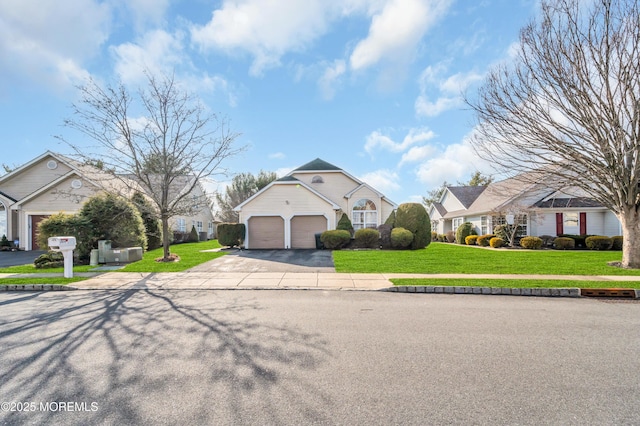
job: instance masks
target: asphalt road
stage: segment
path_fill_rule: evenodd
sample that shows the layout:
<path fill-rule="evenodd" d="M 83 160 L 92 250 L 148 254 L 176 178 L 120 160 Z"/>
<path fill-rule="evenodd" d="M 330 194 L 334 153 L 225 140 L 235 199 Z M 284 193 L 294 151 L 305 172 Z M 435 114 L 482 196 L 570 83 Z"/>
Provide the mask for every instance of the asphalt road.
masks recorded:
<path fill-rule="evenodd" d="M 204 263 L 189 270 L 196 272 L 336 272 L 333 261 L 331 250 L 303 250 L 299 249 L 281 250 L 249 250 L 231 249 L 226 251 L 226 255 Z"/>
<path fill-rule="evenodd" d="M 0 251 L 0 267 L 5 267 L 18 265 L 22 265 L 32 263 L 37 257 L 46 252 L 44 251 L 32 250 L 34 251 Z"/>
<path fill-rule="evenodd" d="M 595 300 L 322 291 L 192 291 L 170 292 L 141 291 L 79 292 L 15 293 L 0 294 L 0 424 L 386 424 L 419 425 L 428 424 L 640 424 L 640 304 Z"/>

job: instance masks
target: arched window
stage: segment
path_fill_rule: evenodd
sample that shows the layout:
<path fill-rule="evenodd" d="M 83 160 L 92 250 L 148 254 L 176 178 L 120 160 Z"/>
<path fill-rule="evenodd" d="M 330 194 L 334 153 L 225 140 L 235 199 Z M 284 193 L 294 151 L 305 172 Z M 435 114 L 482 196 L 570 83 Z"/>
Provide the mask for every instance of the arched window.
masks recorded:
<path fill-rule="evenodd" d="M 375 203 L 368 199 L 360 199 L 354 204 L 352 212 L 352 223 L 354 230 L 365 228 L 377 228 L 378 223 L 377 218 L 377 209 Z"/>
<path fill-rule="evenodd" d="M 317 175 L 313 177 L 311 182 L 312 184 L 317 183 L 324 183 L 324 181 L 322 177 L 318 175 Z"/>
<path fill-rule="evenodd" d="M 4 204 L 0 201 L 0 239 L 5 234 L 8 238 L 7 231 L 8 233 L 7 224 L 7 210 Z"/>

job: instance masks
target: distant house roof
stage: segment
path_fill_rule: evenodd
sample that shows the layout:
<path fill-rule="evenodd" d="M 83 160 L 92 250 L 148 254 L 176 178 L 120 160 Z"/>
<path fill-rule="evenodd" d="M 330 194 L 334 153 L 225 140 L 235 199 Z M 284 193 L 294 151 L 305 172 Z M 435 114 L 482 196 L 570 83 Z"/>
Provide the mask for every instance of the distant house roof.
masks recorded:
<path fill-rule="evenodd" d="M 298 179 L 292 176 L 286 175 L 288 176 L 284 176 L 276 180 L 278 182 L 296 181 L 300 181 Z"/>
<path fill-rule="evenodd" d="M 331 170 L 340 171 L 340 168 L 325 161 L 319 158 L 317 158 L 301 166 L 293 171 L 326 171 Z"/>
<path fill-rule="evenodd" d="M 543 200 L 539 201 L 533 205 L 533 207 L 542 208 L 585 208 L 594 207 L 596 208 L 605 206 L 592 199 L 577 197 L 575 198 L 552 198 L 547 200 Z"/>
<path fill-rule="evenodd" d="M 451 186 L 447 188 L 460 202 L 465 208 L 469 208 L 473 203 L 488 186 Z"/>

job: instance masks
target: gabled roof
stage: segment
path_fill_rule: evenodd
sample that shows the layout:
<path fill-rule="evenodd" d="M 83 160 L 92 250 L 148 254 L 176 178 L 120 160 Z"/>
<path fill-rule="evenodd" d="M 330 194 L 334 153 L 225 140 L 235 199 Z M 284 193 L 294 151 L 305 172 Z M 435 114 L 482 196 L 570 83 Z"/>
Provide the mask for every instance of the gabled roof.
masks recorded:
<path fill-rule="evenodd" d="M 434 202 L 433 204 L 432 202 L 432 207 L 443 217 L 447 212 L 447 211 L 442 204 L 438 202 Z"/>
<path fill-rule="evenodd" d="M 295 185 L 299 187 L 303 187 L 324 201 L 331 205 L 334 210 L 338 210 L 340 206 L 313 188 L 309 186 L 303 182 L 293 177 L 289 176 L 284 177 L 270 183 L 262 189 L 252 196 L 237 206 L 232 210 L 237 211 L 241 211 L 242 207 L 272 187 L 278 185 Z"/>
<path fill-rule="evenodd" d="M 484 191 L 488 186 L 450 186 L 446 188 L 460 201 L 460 202 L 467 210 Z"/>
<path fill-rule="evenodd" d="M 319 158 L 317 158 L 301 166 L 294 170 L 292 172 L 301 171 L 338 171 L 343 170 L 336 166 L 325 161 Z"/>
<path fill-rule="evenodd" d="M 287 176 L 282 177 L 276 180 L 277 181 L 281 182 L 294 181 L 298 181 L 300 180 L 292 176 L 287 175 Z"/>
<path fill-rule="evenodd" d="M 14 202 L 17 202 L 17 200 L 5 193 L 1 191 L 0 190 L 0 195 Z"/>

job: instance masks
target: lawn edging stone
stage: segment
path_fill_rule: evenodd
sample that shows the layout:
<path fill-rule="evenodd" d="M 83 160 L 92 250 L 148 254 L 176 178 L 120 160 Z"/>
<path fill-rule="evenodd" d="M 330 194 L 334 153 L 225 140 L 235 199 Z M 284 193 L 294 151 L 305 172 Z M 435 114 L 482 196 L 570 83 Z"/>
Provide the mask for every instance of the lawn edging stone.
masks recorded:
<path fill-rule="evenodd" d="M 514 288 L 492 287 L 450 286 L 393 286 L 386 291 L 403 293 L 456 294 L 505 295 L 520 296 L 549 297 L 571 297 L 575 298 L 582 297 L 579 288 Z M 640 298 L 640 290 L 635 290 L 636 294 L 636 298 Z"/>

